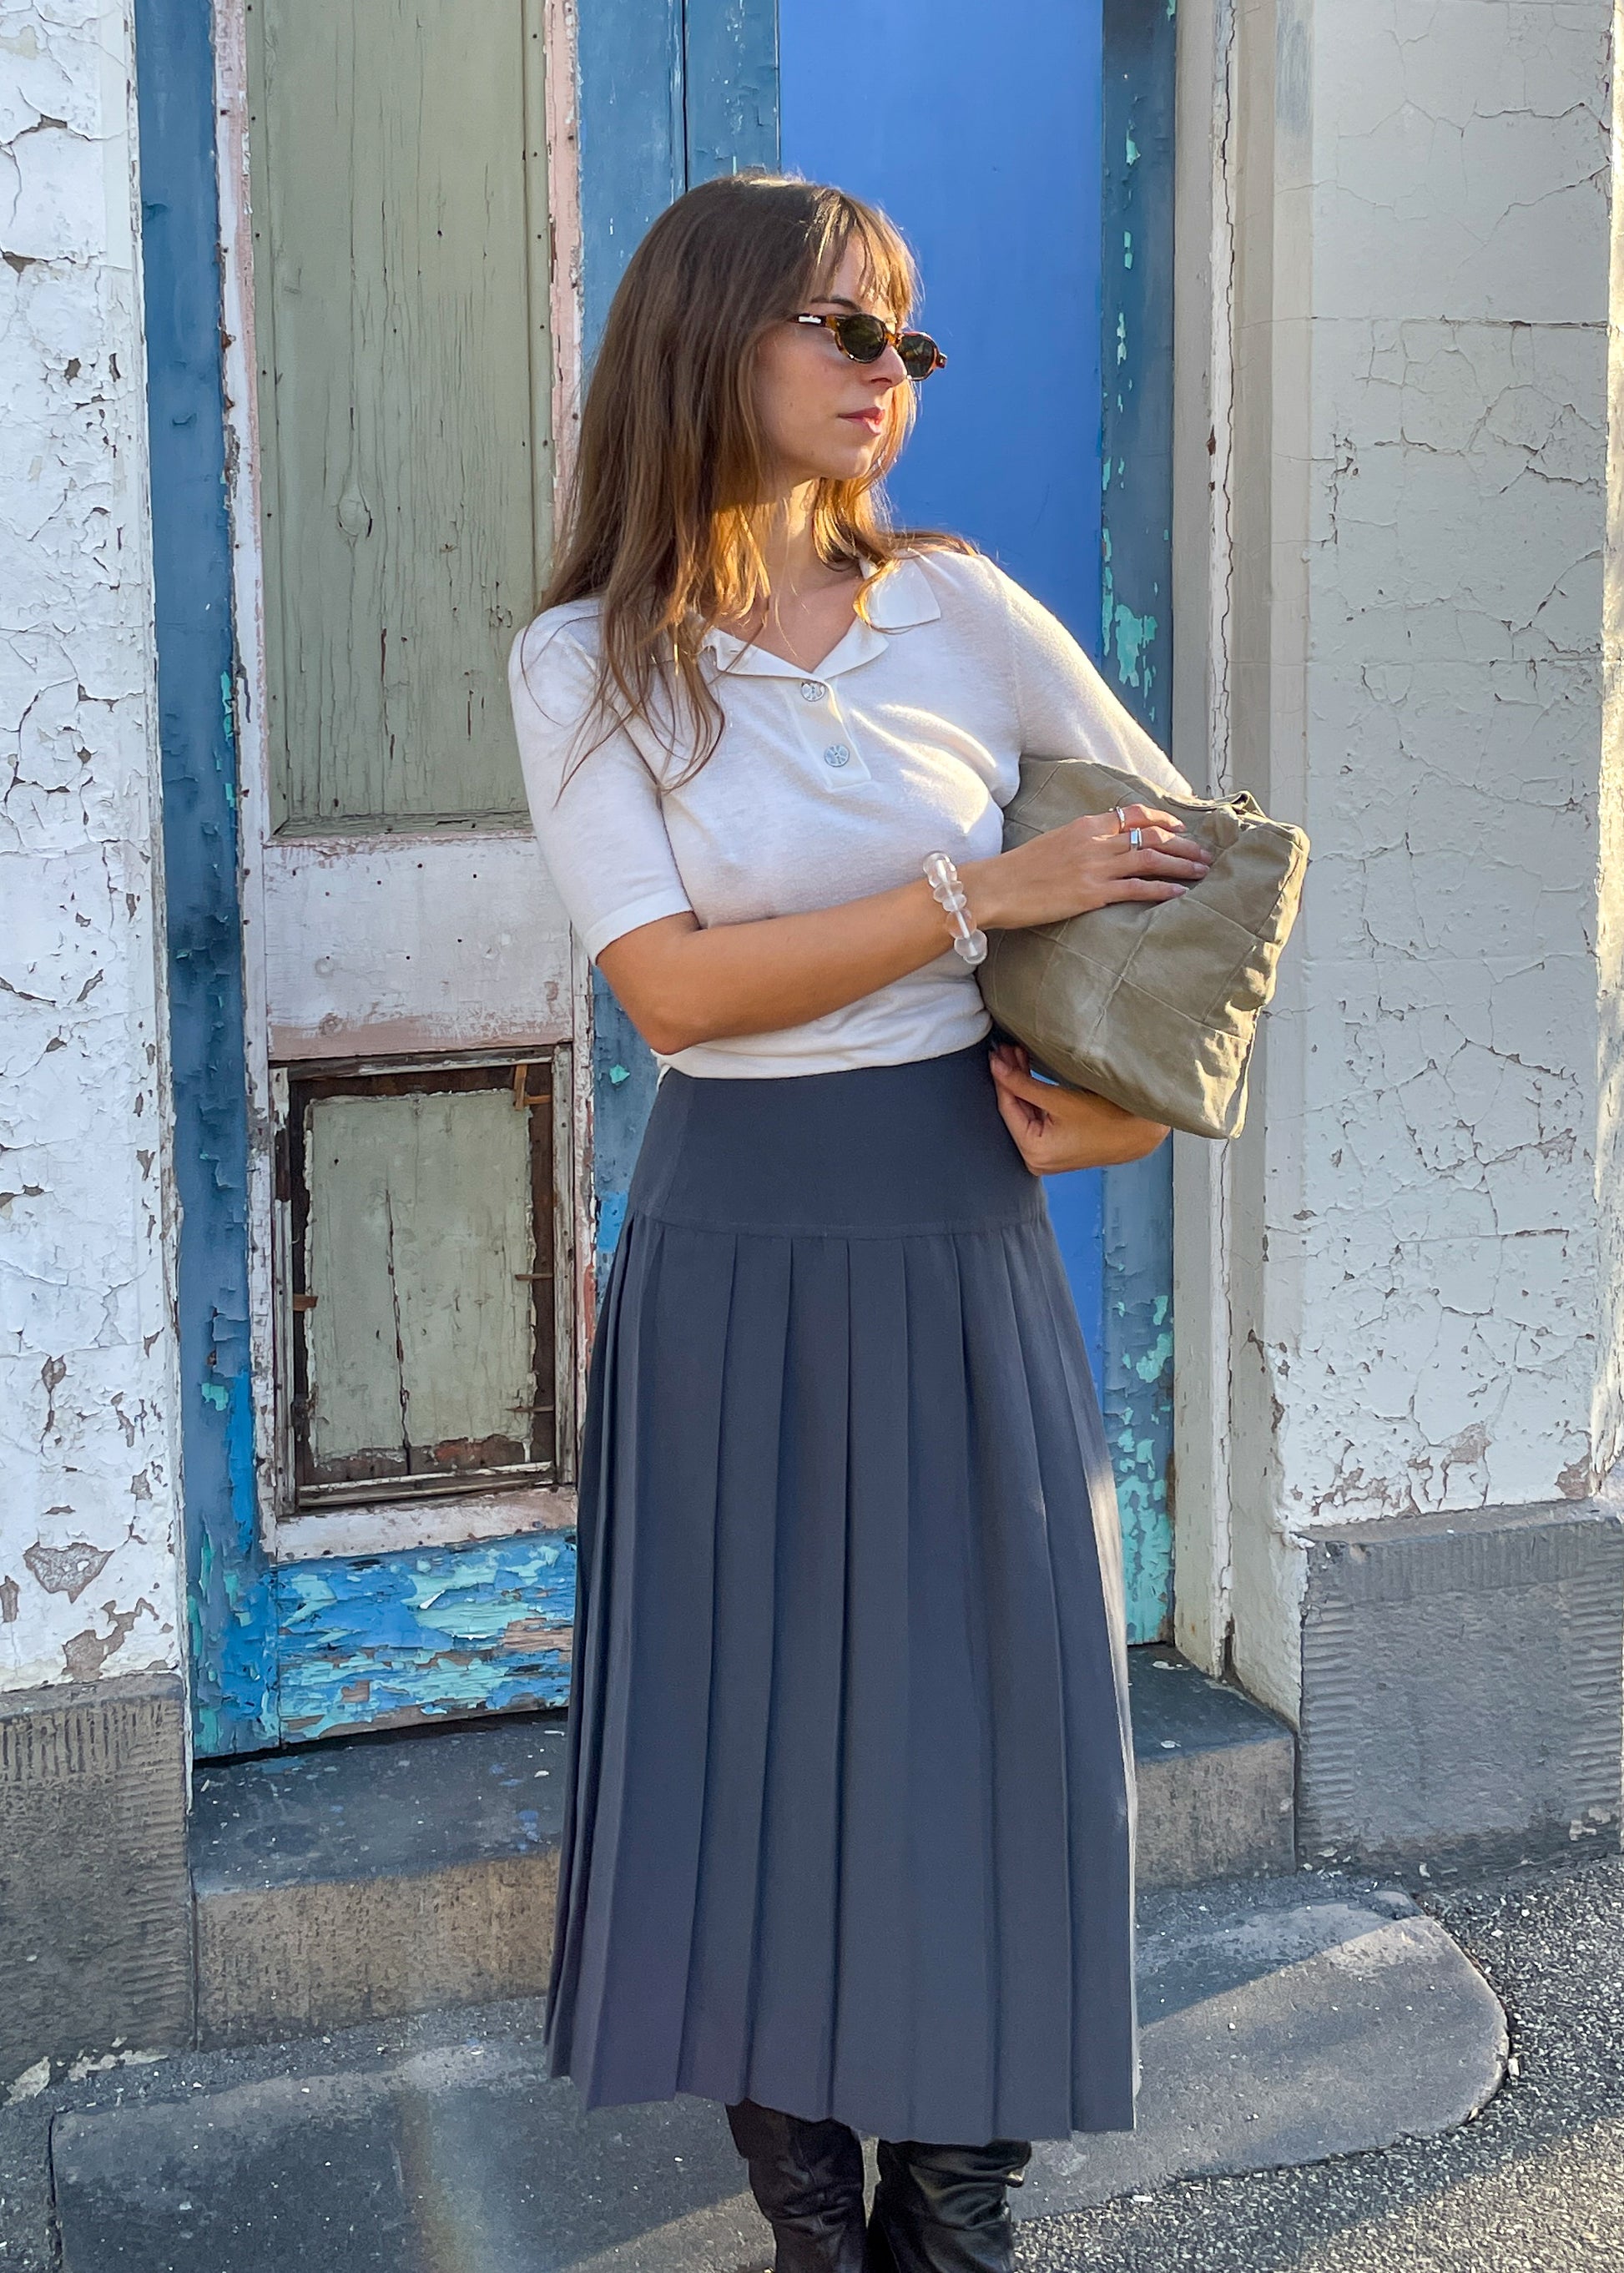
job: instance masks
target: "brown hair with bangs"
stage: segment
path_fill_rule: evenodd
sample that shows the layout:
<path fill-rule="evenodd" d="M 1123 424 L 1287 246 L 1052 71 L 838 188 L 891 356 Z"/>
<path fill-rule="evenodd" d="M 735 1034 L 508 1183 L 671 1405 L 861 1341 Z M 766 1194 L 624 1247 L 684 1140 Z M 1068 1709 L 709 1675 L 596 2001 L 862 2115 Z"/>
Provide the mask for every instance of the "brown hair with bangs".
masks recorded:
<path fill-rule="evenodd" d="M 711 181 L 679 198 L 651 227 L 632 256 L 613 302 L 586 395 L 562 544 L 540 604 L 544 610 L 589 596 L 601 601 L 598 710 L 608 731 L 615 720 L 660 713 L 675 758 L 686 723 L 698 754 L 678 778 L 688 779 L 716 748 L 723 714 L 701 668 L 702 641 L 717 623 L 747 621 L 769 596 L 761 541 L 771 509 L 771 472 L 755 407 L 756 350 L 770 328 L 825 291 L 851 244 L 860 244 L 875 295 L 900 327 L 917 293 L 914 262 L 900 233 L 880 211 L 834 188 L 755 170 Z M 898 454 L 914 419 L 913 386 L 903 383 L 890 392 L 883 445 L 868 476 L 819 483 L 812 513 L 816 549 L 829 567 L 888 565 L 906 548 L 924 544 L 970 551 L 960 538 L 891 528 L 879 484 Z"/>

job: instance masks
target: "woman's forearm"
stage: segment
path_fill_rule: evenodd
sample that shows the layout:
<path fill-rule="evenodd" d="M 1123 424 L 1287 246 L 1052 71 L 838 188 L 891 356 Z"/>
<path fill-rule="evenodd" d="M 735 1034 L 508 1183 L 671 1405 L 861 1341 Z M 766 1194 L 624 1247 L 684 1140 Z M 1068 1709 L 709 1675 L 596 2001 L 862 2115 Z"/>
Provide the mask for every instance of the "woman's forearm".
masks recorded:
<path fill-rule="evenodd" d="M 940 908 L 922 880 L 829 910 L 703 928 L 692 916 L 673 916 L 640 927 L 611 943 L 598 958 L 605 977 L 645 1040 L 662 1056 L 713 1039 L 778 1031 L 806 1023 L 841 1009 L 936 960 L 951 948 L 951 935 Z"/>
<path fill-rule="evenodd" d="M 597 957 L 606 979 L 646 1042 L 661 1056 L 713 1039 L 784 1030 L 829 1015 L 922 967 L 951 949 L 952 934 L 924 878 L 823 911 L 704 928 L 692 914 L 663 918 L 613 940 Z M 1206 874 L 1209 856 L 1159 808 L 1136 805 L 1122 809 L 1131 834 L 1109 816 L 1079 818 L 1017 849 L 965 865 L 960 874 L 973 918 L 985 929 L 1017 928 L 1063 919 L 1094 907 L 1127 900 L 1159 901 L 1182 892 Z"/>

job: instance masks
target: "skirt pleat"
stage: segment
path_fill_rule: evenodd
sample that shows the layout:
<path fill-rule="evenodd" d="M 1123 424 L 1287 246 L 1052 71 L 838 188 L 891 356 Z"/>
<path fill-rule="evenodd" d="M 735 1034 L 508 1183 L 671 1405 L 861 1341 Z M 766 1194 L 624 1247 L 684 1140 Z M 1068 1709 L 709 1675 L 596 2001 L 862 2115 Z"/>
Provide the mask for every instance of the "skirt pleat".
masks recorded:
<path fill-rule="evenodd" d="M 1132 2127 L 1138 2066 L 1132 1979 L 1133 1801 L 1116 1510 L 1088 1362 L 1041 1194 L 1002 1127 L 981 1048 L 917 1064 L 795 1079 L 661 1082 L 598 1326 L 583 1444 L 575 1646 L 557 1925 L 546 2022 L 552 2073 L 574 2076 L 590 2106 L 695 2094 L 839 2119 L 880 2136 L 967 2142 Z"/>

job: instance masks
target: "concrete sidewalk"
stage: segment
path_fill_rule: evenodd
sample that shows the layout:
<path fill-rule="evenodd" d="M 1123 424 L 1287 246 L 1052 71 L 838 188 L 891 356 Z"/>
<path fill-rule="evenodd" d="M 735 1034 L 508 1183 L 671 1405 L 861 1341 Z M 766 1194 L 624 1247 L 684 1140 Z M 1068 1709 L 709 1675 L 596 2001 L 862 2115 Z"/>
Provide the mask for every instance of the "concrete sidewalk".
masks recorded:
<path fill-rule="evenodd" d="M 387 2024 L 312 2041 L 127 2064 L 38 2095 L 0 2121 L 0 2266 L 44 2273 L 742 2273 L 771 2264 L 770 2239 L 747 2195 L 719 2108 L 693 2100 L 583 2115 L 571 2087 L 542 2078 L 535 2003 L 522 2002 Z M 1145 2072 L 1139 2128 L 1133 2134 L 1043 2146 L 1019 2194 L 1023 2265 L 1097 2263 L 1088 2225 L 1104 2198 L 1154 2194 L 1184 2173 L 1234 2172 L 1352 2153 L 1457 2125 L 1492 2094 L 1502 2073 L 1504 2017 L 1478 1971 L 1399 1887 L 1350 1875 L 1310 1873 L 1147 1896 L 1141 1903 Z"/>
<path fill-rule="evenodd" d="M 1477 2119 L 1440 2136 L 1402 2140 L 1390 2147 L 1289 2170 L 1179 2182 L 1026 2227 L 1019 2258 L 1022 2273 L 1607 2273 L 1624 2264 L 1624 1860 L 1615 1856 L 1585 1862 L 1530 1864 L 1425 1895 L 1428 1906 L 1481 1968 L 1509 2014 L 1510 2050 L 1505 2082 Z"/>

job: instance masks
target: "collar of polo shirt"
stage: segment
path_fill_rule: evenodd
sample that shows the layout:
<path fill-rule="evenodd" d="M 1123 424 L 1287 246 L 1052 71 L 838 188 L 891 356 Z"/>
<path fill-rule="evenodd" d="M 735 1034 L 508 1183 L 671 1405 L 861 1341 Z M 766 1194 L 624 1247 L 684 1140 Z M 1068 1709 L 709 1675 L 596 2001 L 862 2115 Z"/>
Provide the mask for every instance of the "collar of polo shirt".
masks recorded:
<path fill-rule="evenodd" d="M 732 677 L 758 676 L 801 680 L 812 677 L 825 680 L 868 662 L 884 650 L 887 634 L 937 620 L 942 613 L 928 577 L 917 559 L 905 556 L 885 567 L 864 562 L 864 614 L 856 617 L 839 641 L 813 672 L 714 626 L 705 636 L 701 649 L 713 653 L 720 668 Z"/>

